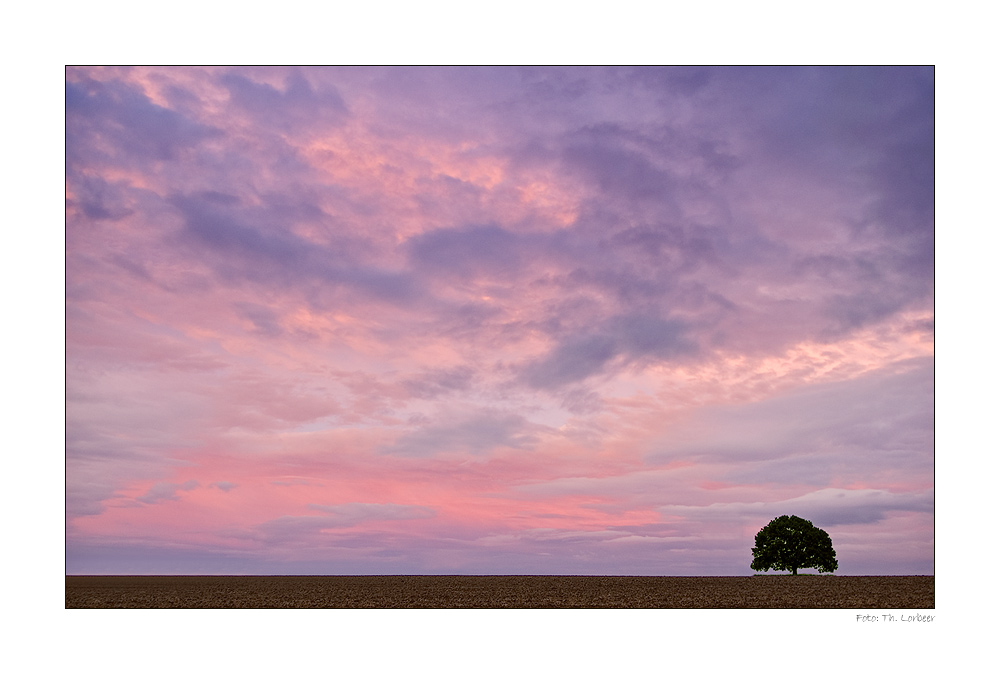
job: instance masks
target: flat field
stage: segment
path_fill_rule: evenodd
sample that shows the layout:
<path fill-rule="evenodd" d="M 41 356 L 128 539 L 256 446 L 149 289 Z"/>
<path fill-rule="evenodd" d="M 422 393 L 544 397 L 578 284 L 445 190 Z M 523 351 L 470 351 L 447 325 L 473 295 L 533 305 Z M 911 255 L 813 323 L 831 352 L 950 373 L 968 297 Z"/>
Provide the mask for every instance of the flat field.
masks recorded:
<path fill-rule="evenodd" d="M 66 576 L 66 608 L 807 608 L 904 609 L 934 608 L 934 576 L 879 576 L 779 575 L 738 577 L 553 576 L 523 576 L 400 575 L 394 576 Z"/>

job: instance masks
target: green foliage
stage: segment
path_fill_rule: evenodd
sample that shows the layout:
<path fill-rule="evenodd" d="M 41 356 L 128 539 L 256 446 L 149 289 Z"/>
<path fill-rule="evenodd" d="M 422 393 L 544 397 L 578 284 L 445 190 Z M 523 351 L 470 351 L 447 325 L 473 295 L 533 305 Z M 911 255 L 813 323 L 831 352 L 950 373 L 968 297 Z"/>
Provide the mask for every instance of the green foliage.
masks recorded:
<path fill-rule="evenodd" d="M 822 572 L 833 573 L 837 568 L 838 564 L 830 535 L 807 520 L 794 516 L 784 515 L 774 519 L 759 531 L 755 538 L 755 545 L 752 549 L 753 560 L 750 566 L 755 571 L 766 571 L 770 569 L 791 571 L 794 576 L 800 568 L 814 568 Z"/>

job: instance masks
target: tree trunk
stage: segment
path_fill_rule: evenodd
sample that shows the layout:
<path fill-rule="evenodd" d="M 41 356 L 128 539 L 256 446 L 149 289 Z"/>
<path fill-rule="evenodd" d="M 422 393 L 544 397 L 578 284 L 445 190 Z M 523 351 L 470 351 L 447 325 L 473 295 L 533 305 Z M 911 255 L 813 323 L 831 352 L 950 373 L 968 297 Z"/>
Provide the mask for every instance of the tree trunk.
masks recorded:
<path fill-rule="evenodd" d="M 792 573 L 793 575 L 797 575 L 797 568 L 795 567 L 792 568 Z"/>

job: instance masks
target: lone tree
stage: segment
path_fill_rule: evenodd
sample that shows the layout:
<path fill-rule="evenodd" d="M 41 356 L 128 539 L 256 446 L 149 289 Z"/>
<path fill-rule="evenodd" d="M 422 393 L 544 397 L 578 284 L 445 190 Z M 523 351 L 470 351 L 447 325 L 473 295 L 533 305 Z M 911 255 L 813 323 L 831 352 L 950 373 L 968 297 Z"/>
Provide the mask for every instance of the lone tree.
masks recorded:
<path fill-rule="evenodd" d="M 752 551 L 753 557 L 751 568 L 757 571 L 765 571 L 772 568 L 776 570 L 789 570 L 796 576 L 798 568 L 814 568 L 822 572 L 833 573 L 838 565 L 830 536 L 827 532 L 815 526 L 809 521 L 796 516 L 783 515 L 774 519 L 757 533 Z"/>

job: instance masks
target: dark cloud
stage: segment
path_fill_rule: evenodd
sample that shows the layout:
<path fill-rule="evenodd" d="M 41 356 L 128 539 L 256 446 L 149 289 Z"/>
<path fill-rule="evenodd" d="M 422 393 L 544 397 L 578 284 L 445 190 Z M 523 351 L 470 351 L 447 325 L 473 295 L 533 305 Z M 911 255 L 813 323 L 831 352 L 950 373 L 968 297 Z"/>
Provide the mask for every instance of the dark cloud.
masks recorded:
<path fill-rule="evenodd" d="M 668 359 L 694 351 L 697 347 L 684 336 L 689 327 L 679 320 L 665 320 L 654 317 L 641 315 L 623 315 L 609 321 L 609 327 L 618 338 L 622 349 L 631 359 L 650 357 L 658 359 Z"/>
<path fill-rule="evenodd" d="M 605 124 L 581 130 L 574 134 L 564 150 L 563 158 L 566 164 L 590 179 L 606 196 L 638 200 L 651 200 L 668 203 L 672 201 L 677 182 L 669 172 L 654 165 L 647 155 L 629 146 L 644 145 L 642 140 L 614 125 Z"/>
<path fill-rule="evenodd" d="M 705 88 L 712 79 L 715 69 L 708 67 L 683 67 L 661 66 L 649 66 L 623 69 L 625 76 L 650 88 L 661 92 L 665 95 L 673 95 L 692 96 Z"/>
<path fill-rule="evenodd" d="M 785 514 L 794 514 L 809 520 L 818 527 L 858 524 L 870 524 L 882 521 L 895 512 L 932 513 L 934 505 L 933 490 L 897 493 L 874 489 L 855 489 L 851 490 L 828 488 L 810 492 L 802 496 L 773 502 L 735 503 L 717 503 L 706 506 L 667 506 L 657 509 L 665 515 L 686 517 L 696 521 L 727 520 L 738 520 L 750 518 L 760 520 L 762 526 L 775 517 Z"/>
<path fill-rule="evenodd" d="M 227 551 L 214 547 L 207 549 L 174 541 L 160 544 L 134 541 L 125 542 L 119 538 L 100 538 L 86 539 L 67 547 L 66 561 L 67 573 L 71 574 L 116 575 L 147 575 L 166 574 L 189 575 L 214 575 L 221 574 L 244 575 L 273 573 L 274 569 L 265 561 L 254 559 L 244 551 Z"/>
<path fill-rule="evenodd" d="M 382 453 L 412 456 L 427 456 L 444 452 L 456 452 L 476 454 L 484 454 L 501 447 L 520 449 L 529 449 L 535 445 L 538 439 L 537 430 L 522 417 L 512 413 L 490 410 L 480 410 L 472 412 L 459 413 L 456 419 L 428 425 L 404 435 L 391 445 L 382 448 Z"/>
<path fill-rule="evenodd" d="M 248 531 L 234 531 L 226 532 L 227 536 L 260 540 L 269 544 L 286 543 L 303 543 L 315 538 L 327 529 L 348 529 L 364 522 L 422 519 L 428 519 L 436 516 L 435 510 L 429 507 L 388 503 L 347 503 L 333 505 L 309 504 L 310 509 L 329 513 L 325 515 L 309 516 L 284 516 L 267 521 Z"/>
<path fill-rule="evenodd" d="M 407 242 L 411 258 L 415 264 L 432 274 L 446 276 L 454 275 L 462 277 L 489 276 L 504 278 L 510 277 L 522 267 L 528 257 L 532 242 L 495 225 L 485 225 L 453 229 L 438 229 L 418 235 Z"/>
<path fill-rule="evenodd" d="M 662 121 L 624 119 L 579 125 L 532 147 L 535 156 L 554 158 L 566 171 L 592 185 L 598 193 L 586 199 L 577 222 L 557 245 L 535 247 L 571 270 L 566 285 L 590 285 L 613 291 L 629 309 L 651 304 L 664 308 L 691 300 L 689 279 L 714 303 L 697 309 L 699 331 L 713 331 L 732 345 L 783 324 L 786 340 L 824 340 L 884 321 L 907 309 L 926 306 L 933 288 L 933 75 L 932 69 L 738 68 L 708 70 L 646 69 L 588 73 L 591 86 L 598 82 L 642 105 L 652 105 L 628 87 L 636 85 L 658 94 L 655 105 L 663 109 Z M 777 288 L 796 288 L 805 272 L 822 276 L 824 297 L 792 307 L 801 291 L 791 289 L 783 303 L 755 303 L 738 291 L 741 280 Z M 579 338 L 565 349 L 580 352 L 582 372 L 597 371 L 602 350 L 599 340 Z M 755 199 L 771 199 L 790 210 L 779 216 L 780 227 L 769 227 L 770 214 L 756 211 Z M 725 311 L 739 316 L 739 328 L 718 328 Z M 829 241 L 822 261 L 811 241 Z M 698 111 L 695 115 L 675 114 L 685 109 Z M 844 234 L 854 239 L 833 245 Z M 784 185 L 802 187 L 801 195 Z M 678 84 L 690 77 L 690 89 Z"/>
<path fill-rule="evenodd" d="M 279 203 L 277 209 L 268 204 L 258 207 L 245 205 L 241 199 L 231 194 L 209 191 L 191 194 L 174 194 L 167 199 L 182 215 L 185 223 L 184 234 L 192 246 L 192 253 L 198 255 L 222 277 L 303 289 L 311 286 L 319 290 L 324 283 L 342 286 L 381 300 L 396 303 L 411 302 L 419 296 L 418 284 L 410 276 L 359 264 L 348 246 L 317 244 L 297 236 L 289 228 L 294 215 L 315 216 L 318 212 L 308 205 L 295 208 Z M 215 256 L 205 256 L 205 250 L 213 252 Z"/>
<path fill-rule="evenodd" d="M 237 257 L 247 258 L 255 267 L 263 263 L 273 264 L 280 268 L 293 269 L 300 267 L 308 255 L 310 245 L 291 233 L 277 221 L 261 221 L 267 214 L 240 208 L 240 199 L 233 195 L 216 192 L 203 192 L 189 195 L 174 195 L 167 200 L 184 214 L 187 232 L 200 242 L 215 250 Z"/>
<path fill-rule="evenodd" d="M 844 191 L 845 197 L 866 205 L 861 215 L 846 221 L 856 232 L 883 240 L 885 245 L 878 253 L 880 266 L 904 272 L 908 278 L 929 280 L 933 264 L 934 156 L 934 71 L 932 67 L 858 68 L 813 68 L 739 69 L 719 72 L 748 104 L 742 126 L 763 141 L 755 161 L 763 168 L 806 176 Z M 930 283 L 924 283 L 917 292 L 927 296 Z"/>
<path fill-rule="evenodd" d="M 522 374 L 523 381 L 534 388 L 543 389 L 554 389 L 577 382 L 600 372 L 608 362 L 618 354 L 618 345 L 611 335 L 598 335 L 573 336 L 560 343 L 539 362 L 528 364 Z"/>
<path fill-rule="evenodd" d="M 95 220 L 106 220 L 117 221 L 133 213 L 133 209 L 129 205 L 123 190 L 118 186 L 109 183 L 99 177 L 85 175 L 73 177 L 72 185 L 78 193 L 77 203 L 86 217 Z M 74 203 L 74 199 L 68 199 L 68 206 Z"/>
<path fill-rule="evenodd" d="M 131 158 L 146 161 L 176 160 L 182 151 L 196 146 L 205 139 L 221 135 L 220 130 L 189 119 L 175 111 L 155 104 L 139 89 L 119 81 L 102 82 L 83 76 L 66 83 L 67 159 L 72 167 L 91 163 L 109 147 L 119 150 Z"/>
<path fill-rule="evenodd" d="M 499 290 L 509 290 L 509 285 L 521 277 L 523 284 L 535 278 L 542 283 L 553 278 L 570 292 L 585 286 L 594 286 L 613 291 L 628 304 L 664 299 L 676 286 L 679 276 L 694 271 L 704 263 L 714 263 L 717 233 L 698 226 L 649 225 L 631 227 L 608 236 L 590 225 L 582 223 L 564 230 L 542 233 L 519 233 L 494 225 L 438 229 L 415 236 L 406 242 L 411 262 L 427 277 L 494 280 Z"/>
<path fill-rule="evenodd" d="M 525 365 L 520 378 L 532 388 L 553 390 L 581 381 L 593 375 L 603 372 L 613 359 L 621 357 L 623 365 L 644 361 L 670 360 L 695 353 L 698 347 L 688 336 L 689 326 L 681 321 L 634 314 L 616 316 L 605 321 L 597 330 L 581 335 L 571 335 L 560 341 L 554 349 L 539 361 Z"/>
<path fill-rule="evenodd" d="M 189 480 L 181 484 L 165 482 L 160 482 L 154 485 L 144 494 L 136 499 L 139 501 L 148 504 L 152 504 L 163 501 L 170 501 L 179 499 L 178 491 L 189 491 L 199 486 L 197 480 Z"/>
<path fill-rule="evenodd" d="M 605 264 L 592 267 L 580 267 L 567 274 L 563 284 L 571 288 L 594 287 L 608 291 L 622 301 L 625 306 L 632 306 L 643 303 L 656 303 L 666 297 L 674 286 L 674 280 L 670 278 L 658 278 L 648 273 L 638 265 L 631 266 L 612 264 Z M 613 251 L 608 249 L 608 256 L 613 255 Z"/>
<path fill-rule="evenodd" d="M 871 182 L 878 196 L 864 225 L 882 232 L 893 244 L 883 262 L 892 267 L 906 278 L 920 282 L 912 288 L 912 293 L 924 296 L 930 293 L 933 280 L 935 167 L 934 138 L 934 86 L 932 69 L 914 69 L 901 73 L 902 87 L 896 86 L 902 101 L 880 130 L 884 150 L 871 170 Z"/>
<path fill-rule="evenodd" d="M 221 81 L 228 91 L 232 102 L 250 114 L 266 128 L 290 131 L 299 126 L 312 126 L 326 124 L 340 124 L 348 115 L 346 104 L 335 87 L 327 83 L 315 88 L 300 68 L 293 68 L 284 79 L 284 89 L 278 89 L 265 82 L 259 82 L 236 72 L 227 73 L 221 77 Z"/>
<path fill-rule="evenodd" d="M 721 232 L 697 225 L 682 226 L 666 222 L 656 224 L 634 225 L 615 234 L 611 239 L 611 243 L 626 250 L 634 250 L 640 253 L 644 259 L 661 267 L 665 265 L 680 272 L 695 270 L 701 263 L 712 263 L 717 261 L 716 244 Z"/>
<path fill-rule="evenodd" d="M 831 339 L 861 327 L 881 321 L 906 306 L 908 298 L 899 297 L 897 293 L 888 292 L 863 291 L 852 295 L 836 295 L 825 301 L 826 313 L 834 320 L 834 324 L 822 334 L 825 338 Z"/>

